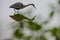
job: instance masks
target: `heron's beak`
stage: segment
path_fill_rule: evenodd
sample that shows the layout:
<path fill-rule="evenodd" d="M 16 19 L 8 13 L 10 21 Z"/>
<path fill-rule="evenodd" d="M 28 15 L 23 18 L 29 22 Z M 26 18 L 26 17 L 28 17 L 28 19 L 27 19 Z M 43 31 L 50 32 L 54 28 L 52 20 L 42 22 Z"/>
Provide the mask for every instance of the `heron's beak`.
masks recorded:
<path fill-rule="evenodd" d="M 35 6 L 33 7 L 36 9 L 37 9 Z"/>
<path fill-rule="evenodd" d="M 34 4 L 30 4 L 35 8 L 36 10 L 36 6 Z"/>

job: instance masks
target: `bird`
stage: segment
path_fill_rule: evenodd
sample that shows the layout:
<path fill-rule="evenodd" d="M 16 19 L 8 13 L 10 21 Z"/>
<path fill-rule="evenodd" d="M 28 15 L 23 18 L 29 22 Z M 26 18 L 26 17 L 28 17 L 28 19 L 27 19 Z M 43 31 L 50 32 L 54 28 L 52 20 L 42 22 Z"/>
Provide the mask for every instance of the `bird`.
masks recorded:
<path fill-rule="evenodd" d="M 24 4 L 20 2 L 17 2 L 13 4 L 8 8 L 14 8 L 15 11 L 15 9 L 18 10 L 22 9 L 31 5 L 35 8 L 36 8 L 34 4 L 30 4 L 24 5 Z"/>

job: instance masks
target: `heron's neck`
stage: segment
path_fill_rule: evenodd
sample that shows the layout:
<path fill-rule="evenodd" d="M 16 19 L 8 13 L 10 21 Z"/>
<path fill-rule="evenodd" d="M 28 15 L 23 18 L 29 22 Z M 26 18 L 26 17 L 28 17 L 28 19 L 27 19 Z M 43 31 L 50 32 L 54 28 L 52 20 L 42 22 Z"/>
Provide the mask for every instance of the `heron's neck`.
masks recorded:
<path fill-rule="evenodd" d="M 33 4 L 29 4 L 24 6 L 27 7 Z"/>

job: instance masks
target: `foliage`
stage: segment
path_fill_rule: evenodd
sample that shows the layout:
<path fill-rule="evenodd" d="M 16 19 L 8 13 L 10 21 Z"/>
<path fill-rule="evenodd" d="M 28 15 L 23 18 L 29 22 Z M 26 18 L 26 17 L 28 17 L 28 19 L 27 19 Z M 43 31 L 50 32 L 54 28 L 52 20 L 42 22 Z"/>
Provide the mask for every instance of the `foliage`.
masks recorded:
<path fill-rule="evenodd" d="M 48 19 L 45 21 L 44 21 L 42 25 L 40 24 L 35 23 L 37 22 L 33 22 L 36 16 L 36 15 L 32 18 L 31 19 L 17 12 L 17 14 L 12 15 L 8 16 L 10 17 L 14 20 L 20 23 L 18 24 L 21 25 L 16 27 L 18 27 L 14 32 L 14 37 L 18 38 L 16 39 L 21 39 L 22 38 L 24 40 L 34 40 L 32 39 L 33 37 L 32 38 L 33 35 L 27 37 L 23 35 L 25 34 L 21 31 L 24 30 L 25 25 L 24 27 L 24 21 L 22 20 L 26 19 L 25 22 L 26 22 L 30 25 L 26 27 L 28 28 L 28 29 L 33 32 L 36 31 L 36 32 L 39 31 L 43 30 L 42 32 L 43 32 L 42 35 L 38 35 L 41 37 L 37 37 L 36 40 L 47 40 L 45 36 L 44 35 L 45 33 L 50 32 L 51 32 L 52 35 L 56 37 L 56 40 L 60 40 L 59 36 L 60 37 L 59 33 L 60 35 L 60 28 L 55 28 L 48 30 L 44 30 L 43 29 L 43 25 L 46 24 L 48 24 L 49 20 L 54 16 L 54 9 L 50 14 Z M 60 4 L 60 1 L 57 2 Z M 29 21 L 26 21 L 27 20 Z"/>
<path fill-rule="evenodd" d="M 38 24 L 31 21 L 29 21 L 28 20 L 29 26 L 30 24 L 29 29 L 36 31 L 36 30 L 40 30 L 42 26 L 43 25 L 38 25 Z"/>
<path fill-rule="evenodd" d="M 17 38 L 21 38 L 23 36 L 23 32 L 22 34 L 18 29 L 14 32 L 14 36 Z"/>
<path fill-rule="evenodd" d="M 50 18 L 52 18 L 54 14 L 54 12 L 53 10 L 50 14 Z"/>

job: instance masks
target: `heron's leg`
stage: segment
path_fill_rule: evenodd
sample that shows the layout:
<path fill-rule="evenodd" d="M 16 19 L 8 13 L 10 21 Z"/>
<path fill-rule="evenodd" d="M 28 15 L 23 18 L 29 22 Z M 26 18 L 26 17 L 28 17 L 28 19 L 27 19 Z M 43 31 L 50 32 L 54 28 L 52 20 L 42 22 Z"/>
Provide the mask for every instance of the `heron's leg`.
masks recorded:
<path fill-rule="evenodd" d="M 19 14 L 19 11 L 16 12 Z"/>
<path fill-rule="evenodd" d="M 14 9 L 15 12 L 14 15 L 16 14 L 16 10 Z"/>

